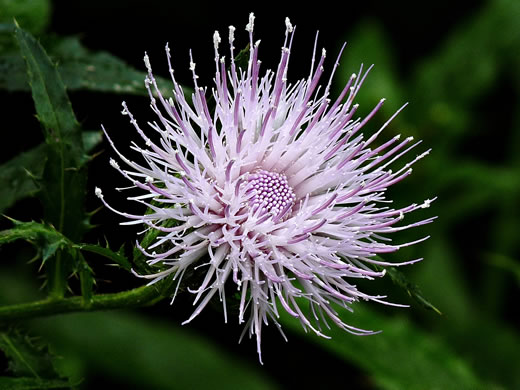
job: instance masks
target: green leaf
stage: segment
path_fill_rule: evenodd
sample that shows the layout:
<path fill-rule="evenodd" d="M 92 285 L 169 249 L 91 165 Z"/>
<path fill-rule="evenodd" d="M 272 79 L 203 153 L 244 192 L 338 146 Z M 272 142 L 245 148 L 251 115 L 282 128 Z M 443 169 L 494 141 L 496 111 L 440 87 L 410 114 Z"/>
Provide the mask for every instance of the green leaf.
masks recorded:
<path fill-rule="evenodd" d="M 74 260 L 74 264 L 71 269 L 63 269 L 64 273 L 68 276 L 69 271 L 78 273 L 79 275 L 82 295 L 86 302 L 90 302 L 92 298 L 94 281 L 93 272 L 81 253 L 77 250 L 82 248 L 75 245 L 62 234 L 55 229 L 54 227 L 34 222 L 22 222 L 9 218 L 13 222 L 15 226 L 11 229 L 0 231 L 0 245 L 18 240 L 24 240 L 29 242 L 35 246 L 42 258 L 42 263 L 45 264 L 54 256 L 59 254 L 58 251 L 63 249 Z"/>
<path fill-rule="evenodd" d="M 59 379 L 41 379 L 22 377 L 24 378 L 4 377 L 0 377 L 0 388 L 4 390 L 33 390 L 56 389 L 70 389 L 70 385 L 68 381 L 63 380 Z"/>
<path fill-rule="evenodd" d="M 29 91 L 30 87 L 27 81 L 27 74 L 25 70 L 23 59 L 17 51 L 10 51 L 0 50 L 0 88 L 10 91 Z M 0 32 L 0 39 L 6 35 Z M 10 33 L 8 37 L 12 37 Z"/>
<path fill-rule="evenodd" d="M 21 199 L 34 195 L 40 188 L 38 181 L 41 179 L 47 159 L 48 148 L 46 144 L 42 144 L 34 148 L 17 156 L 0 166 L 0 186 L 3 190 L 0 200 L 0 211 L 1 213 Z M 86 131 L 81 133 L 81 135 L 86 152 L 89 152 L 102 142 L 102 133 L 99 129 L 98 131 Z M 22 58 L 18 56 L 19 58 L 19 72 L 23 71 L 24 66 Z M 25 76 L 21 82 L 26 83 Z M 0 71 L 2 66 L 0 62 Z"/>
<path fill-rule="evenodd" d="M 48 39 L 48 53 L 58 64 L 58 68 L 63 82 L 68 90 L 83 90 L 148 96 L 148 93 L 144 85 L 144 80 L 147 72 L 137 70 L 117 57 L 107 52 L 93 52 L 85 48 L 76 37 L 66 37 Z M 29 90 L 26 75 L 23 69 L 23 61 L 17 53 L 7 51 L 0 55 L 0 88 L 12 91 Z M 171 89 L 171 82 L 164 78 L 155 76 L 161 93 L 168 95 Z M 191 94 L 192 90 L 185 88 L 186 93 Z"/>
<path fill-rule="evenodd" d="M 132 267 L 129 261 L 123 253 L 123 247 L 117 252 L 115 252 L 109 248 L 107 243 L 107 247 L 102 247 L 101 245 L 89 244 L 79 244 L 75 247 L 83 251 L 95 253 L 100 255 L 113 261 L 120 266 L 126 270 L 130 271 Z"/>
<path fill-rule="evenodd" d="M 45 378 L 50 379 L 55 379 L 59 377 L 54 368 L 51 355 L 48 350 L 48 346 L 37 339 L 31 338 L 17 329 L 11 328 L 11 329 L 0 332 L 0 348 L 9 361 L 9 370 L 14 376 L 29 377 L 39 379 Z"/>
<path fill-rule="evenodd" d="M 38 117 L 43 127 L 46 142 L 49 146 L 48 160 L 43 175 L 42 200 L 44 204 L 46 213 L 46 219 L 55 225 L 59 231 L 66 231 L 68 236 L 73 239 L 78 239 L 82 232 L 83 207 L 85 172 L 80 169 L 84 158 L 81 130 L 73 112 L 64 87 L 59 74 L 41 46 L 35 39 L 17 26 L 15 31 L 21 52 L 26 62 L 29 81 Z"/>
<path fill-rule="evenodd" d="M 42 144 L 30 150 L 22 153 L 10 160 L 0 166 L 0 188 L 2 188 L 2 195 L 0 198 L 0 212 L 2 212 L 14 204 L 19 200 L 29 196 L 33 196 L 39 189 L 37 181 L 42 175 L 46 160 L 47 149 L 47 145 Z"/>
<path fill-rule="evenodd" d="M 469 366 L 433 334 L 428 333 L 417 328 L 404 317 L 386 317 L 369 309 L 366 304 L 360 303 L 354 306 L 355 313 L 351 313 L 341 308 L 337 309 L 341 317 L 345 322 L 360 328 L 374 330 L 384 330 L 381 334 L 360 337 L 352 335 L 334 326 L 324 332 L 333 338 L 329 340 L 311 334 L 309 338 L 338 357 L 350 362 L 363 369 L 376 384 L 378 388 L 390 390 L 457 389 L 465 389 L 472 390 L 488 388 L 483 385 Z M 283 313 L 281 318 L 282 324 L 298 334 L 304 336 L 304 331 L 297 319 Z"/>
<path fill-rule="evenodd" d="M 26 63 L 28 77 L 38 117 L 43 127 L 47 143 L 63 153 L 75 154 L 74 159 L 79 164 L 83 148 L 79 124 L 76 119 L 59 74 L 55 66 L 50 60 L 42 46 L 27 32 L 16 26 L 15 35 L 19 44 L 21 53 Z"/>
<path fill-rule="evenodd" d="M 78 242 L 86 229 L 84 206 L 86 175 L 84 164 L 87 160 L 84 153 L 80 126 L 76 119 L 59 74 L 43 48 L 30 34 L 16 26 L 15 35 L 20 47 L 20 51 L 26 63 L 28 78 L 39 121 L 42 125 L 48 149 L 48 158 L 42 177 L 42 190 L 39 194 L 44 207 L 45 219 L 55 226 L 57 230 L 66 234 L 68 238 Z M 63 296 L 66 290 L 68 271 L 74 267 L 73 259 L 66 254 L 59 253 L 48 264 L 46 268 L 49 281 L 49 289 L 52 296 L 57 297 Z"/>
<path fill-rule="evenodd" d="M 82 45 L 76 37 L 68 37 L 56 41 L 52 48 L 51 55 L 59 61 L 59 68 L 62 75 L 68 88 L 73 89 L 82 89 L 93 90 L 103 92 L 109 92 L 130 94 L 149 95 L 144 85 L 144 80 L 146 76 L 145 72 L 137 70 L 130 66 L 120 59 L 107 52 L 91 52 Z M 168 94 L 170 90 L 170 82 L 164 78 L 156 77 L 161 93 Z"/>
<path fill-rule="evenodd" d="M 174 326 L 156 318 L 146 319 L 140 316 L 122 313 L 106 312 L 102 313 L 74 314 L 54 318 L 40 319 L 33 322 L 33 327 L 46 336 L 66 359 L 81 359 L 86 367 L 88 378 L 88 372 L 113 378 L 124 387 L 155 389 L 246 389 L 250 390 L 273 389 L 278 388 L 258 365 L 250 365 L 239 357 L 235 357 L 206 338 L 193 332 L 189 328 Z"/>
<path fill-rule="evenodd" d="M 0 245 L 22 239 L 31 243 L 39 250 L 44 263 L 59 250 L 69 246 L 70 244 L 69 240 L 54 228 L 54 227 L 35 222 L 22 222 L 9 218 L 13 222 L 15 226 L 9 230 L 0 231 Z"/>

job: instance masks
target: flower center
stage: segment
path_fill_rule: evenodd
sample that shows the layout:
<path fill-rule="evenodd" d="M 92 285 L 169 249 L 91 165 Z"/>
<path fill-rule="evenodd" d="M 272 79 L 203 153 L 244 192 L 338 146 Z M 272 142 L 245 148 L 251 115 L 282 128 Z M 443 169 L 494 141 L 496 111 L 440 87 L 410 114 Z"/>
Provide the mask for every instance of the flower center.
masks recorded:
<path fill-rule="evenodd" d="M 250 175 L 248 179 L 253 196 L 249 199 L 249 204 L 255 212 L 259 207 L 264 212 L 268 212 L 275 215 L 288 212 L 294 203 L 295 195 L 292 189 L 289 185 L 286 176 L 279 173 L 259 170 Z"/>

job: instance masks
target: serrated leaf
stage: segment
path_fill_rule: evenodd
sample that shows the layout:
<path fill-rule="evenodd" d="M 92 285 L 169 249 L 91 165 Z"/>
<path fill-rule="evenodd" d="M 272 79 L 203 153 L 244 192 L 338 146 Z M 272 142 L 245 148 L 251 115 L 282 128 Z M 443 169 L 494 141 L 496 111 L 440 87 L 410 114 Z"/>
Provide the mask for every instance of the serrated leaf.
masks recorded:
<path fill-rule="evenodd" d="M 111 250 L 107 245 L 107 247 L 103 247 L 99 245 L 91 244 L 79 244 L 75 246 L 81 250 L 98 254 L 113 261 L 120 266 L 125 269 L 129 271 L 132 267 L 128 259 L 123 255 L 122 251 L 115 252 Z"/>
<path fill-rule="evenodd" d="M 27 72 L 38 117 L 43 127 L 46 142 L 49 146 L 48 153 L 48 160 L 43 174 L 42 199 L 45 207 L 46 219 L 74 240 L 78 239 L 82 232 L 83 208 L 85 177 L 85 172 L 81 168 L 84 158 L 83 145 L 80 126 L 76 119 L 59 74 L 41 45 L 31 35 L 16 26 L 15 34 L 27 66 Z"/>
<path fill-rule="evenodd" d="M 48 54 L 59 64 L 58 68 L 63 81 L 68 90 L 83 90 L 148 96 L 148 93 L 144 85 L 146 72 L 137 70 L 117 57 L 107 52 L 93 52 L 85 48 L 76 37 L 66 37 L 49 40 Z M 29 90 L 26 74 L 23 70 L 23 61 L 17 53 L 7 52 L 0 55 L 0 87 L 12 91 Z M 171 82 L 161 77 L 155 76 L 161 92 L 165 95 L 169 94 Z M 191 89 L 185 88 L 185 92 L 191 93 Z"/>
<path fill-rule="evenodd" d="M 73 111 L 60 76 L 55 66 L 50 60 L 42 46 L 28 33 L 17 26 L 15 30 L 15 35 L 19 44 L 21 53 L 26 64 L 28 79 L 39 120 L 43 127 L 47 144 L 58 149 L 62 152 L 68 152 L 75 155 L 73 160 L 79 165 L 80 158 L 83 151 L 80 128 Z"/>
<path fill-rule="evenodd" d="M 58 376 L 55 371 L 52 362 L 52 358 L 46 345 L 40 342 L 38 343 L 36 339 L 32 339 L 27 335 L 16 329 L 12 328 L 8 330 L 0 332 L 0 349 L 9 360 L 9 371 L 16 376 L 23 376 L 40 379 L 43 378 L 57 378 Z"/>
<path fill-rule="evenodd" d="M 41 255 L 43 263 L 44 264 L 59 251 L 66 253 L 74 260 L 74 264 L 69 268 L 63 270 L 68 275 L 71 271 L 79 274 L 82 297 L 88 302 L 92 299 L 94 282 L 93 271 L 83 256 L 78 249 L 87 250 L 80 245 L 75 245 L 66 237 L 51 226 L 35 222 L 22 222 L 9 218 L 16 225 L 11 229 L 0 231 L 0 246 L 20 239 L 29 242 L 35 246 Z M 89 251 L 96 252 L 94 249 Z M 86 244 L 87 247 L 92 247 Z"/>
<path fill-rule="evenodd" d="M 40 379 L 24 377 L 17 378 L 11 377 L 0 377 L 0 388 L 3 390 L 33 390 L 56 389 L 71 389 L 70 385 L 68 381 L 59 379 Z"/>
<path fill-rule="evenodd" d="M 149 95 L 143 83 L 147 73 L 135 69 L 127 64 L 122 60 L 107 52 L 92 52 L 85 48 L 76 37 L 67 37 L 56 41 L 52 48 L 52 56 L 59 60 L 59 68 L 68 88 L 75 89 L 84 89 L 105 92 L 109 92 L 130 94 Z M 165 79 L 157 76 L 156 78 L 162 94 L 168 94 L 170 89 L 170 83 Z"/>
<path fill-rule="evenodd" d="M 2 188 L 2 197 L 0 197 L 0 213 L 4 211 L 21 199 L 35 195 L 40 189 L 38 182 L 41 178 L 45 165 L 48 148 L 46 144 L 41 144 L 36 147 L 13 158 L 5 163 L 0 165 L 0 188 Z M 102 131 L 87 131 L 82 133 L 82 136 L 86 151 L 89 152 L 102 142 Z"/>
<path fill-rule="evenodd" d="M 0 166 L 0 188 L 2 188 L 2 195 L 0 198 L 0 212 L 2 212 L 23 198 L 34 195 L 39 189 L 36 179 L 42 175 L 46 160 L 47 150 L 47 145 L 42 144 L 13 158 Z"/>
<path fill-rule="evenodd" d="M 0 245 L 18 240 L 24 240 L 29 242 L 35 246 L 39 251 L 44 263 L 59 250 L 69 246 L 70 244 L 69 240 L 60 233 L 54 227 L 35 222 L 22 222 L 9 218 L 16 225 L 10 229 L 0 231 Z"/>
<path fill-rule="evenodd" d="M 44 207 L 45 220 L 54 225 L 58 231 L 65 233 L 71 240 L 78 241 L 86 230 L 84 206 L 86 175 L 84 164 L 87 160 L 84 153 L 80 126 L 76 119 L 59 73 L 41 45 L 27 32 L 16 26 L 15 35 L 22 55 L 26 63 L 28 78 L 39 121 L 42 125 L 48 149 L 47 161 L 42 178 L 42 189 L 39 195 Z M 59 297 L 64 295 L 66 289 L 68 272 L 74 268 L 73 259 L 66 254 L 59 253 L 47 265 L 46 269 L 49 282 L 49 290 L 52 296 Z"/>

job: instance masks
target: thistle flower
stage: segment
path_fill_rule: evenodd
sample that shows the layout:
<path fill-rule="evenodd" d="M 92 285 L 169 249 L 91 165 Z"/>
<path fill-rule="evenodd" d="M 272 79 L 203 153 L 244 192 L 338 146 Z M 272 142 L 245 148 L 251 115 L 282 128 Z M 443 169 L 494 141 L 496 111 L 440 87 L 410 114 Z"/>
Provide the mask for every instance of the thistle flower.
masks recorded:
<path fill-rule="evenodd" d="M 158 121 L 148 124 L 158 135 L 155 143 L 146 135 L 123 102 L 123 111 L 144 141 L 146 147 L 132 146 L 143 158 L 143 165 L 130 160 L 120 154 L 107 134 L 109 142 L 130 170 L 123 170 L 113 159 L 110 164 L 145 194 L 131 198 L 147 205 L 150 211 L 141 216 L 117 211 L 105 202 L 100 189 L 95 192 L 110 209 L 130 219 L 129 224 L 142 224 L 161 233 L 153 244 L 140 250 L 149 257 L 148 264 L 160 266 L 158 273 L 140 276 L 154 283 L 164 278 L 172 278 L 180 283 L 187 269 L 201 273 L 203 281 L 192 293 L 197 307 L 186 323 L 192 321 L 218 292 L 227 322 L 226 293 L 233 285 L 239 292 L 238 322 L 245 323 L 244 332 L 256 335 L 258 355 L 261 361 L 261 325 L 273 321 L 281 331 L 278 319 L 280 309 L 299 319 L 303 327 L 325 337 L 320 325 L 328 318 L 345 331 L 361 335 L 375 333 L 348 325 L 340 318 L 332 305 L 339 304 L 350 310 L 352 302 L 365 300 L 387 303 L 384 295 L 369 295 L 358 290 L 352 280 L 380 278 L 386 273 L 375 271 L 371 265 L 398 265 L 411 264 L 421 259 L 396 264 L 379 261 L 374 257 L 414 243 L 392 244 L 383 235 L 432 222 L 432 218 L 405 225 L 396 226 L 407 213 L 429 205 L 430 200 L 398 209 L 387 207 L 386 189 L 409 175 L 413 164 L 429 152 L 423 153 L 394 171 L 387 168 L 419 143 L 412 143 L 412 137 L 399 141 L 399 135 L 375 147 L 376 139 L 402 108 L 366 140 L 361 131 L 383 104 L 383 98 L 364 119 L 356 118 L 355 98 L 369 70 L 353 74 L 337 99 L 329 99 L 332 77 L 339 64 L 336 60 L 330 78 L 321 94 L 319 84 L 324 72 L 325 49 L 317 59 L 315 45 L 310 76 L 292 85 L 286 80 L 294 29 L 287 17 L 284 43 L 277 70 L 260 73 L 259 42 L 253 40 L 254 14 L 245 28 L 249 35 L 250 49 L 247 69 L 240 69 L 234 61 L 234 27 L 229 27 L 229 65 L 219 51 L 220 35 L 215 31 L 215 86 L 210 90 L 199 86 L 191 53 L 190 61 L 194 87 L 191 105 L 174 76 L 168 44 L 165 49 L 173 86 L 173 98 L 167 99 L 159 91 L 147 54 L 144 59 L 148 74 L 145 83 Z M 310 312 L 302 309 L 304 302 L 310 303 Z M 215 108 L 211 110 L 208 96 L 214 99 Z M 177 226 L 167 227 L 166 222 L 176 220 Z"/>

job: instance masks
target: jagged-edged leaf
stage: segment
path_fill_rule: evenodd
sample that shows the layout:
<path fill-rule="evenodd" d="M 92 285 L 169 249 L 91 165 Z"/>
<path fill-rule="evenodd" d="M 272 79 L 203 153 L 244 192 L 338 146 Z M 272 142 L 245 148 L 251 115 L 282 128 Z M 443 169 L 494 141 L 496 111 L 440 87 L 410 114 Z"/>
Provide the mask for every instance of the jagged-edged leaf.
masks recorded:
<path fill-rule="evenodd" d="M 107 52 L 93 52 L 87 49 L 82 45 L 77 37 L 65 37 L 49 39 L 48 53 L 58 64 L 58 68 L 63 82 L 68 90 L 86 90 L 126 94 L 143 95 L 148 94 L 144 84 L 146 73 L 136 69 L 117 57 Z M 29 90 L 26 74 L 23 70 L 23 60 L 16 52 L 8 51 L 0 55 L 0 87 L 10 91 Z M 157 82 L 161 92 L 167 95 L 171 89 L 169 80 L 156 76 Z M 190 88 L 185 91 L 191 92 Z"/>
<path fill-rule="evenodd" d="M 13 158 L 0 166 L 0 188 L 2 188 L 2 195 L 0 198 L 0 212 L 2 212 L 11 206 L 17 201 L 26 197 L 34 195 L 39 189 L 37 181 L 42 175 L 46 160 L 47 150 L 47 145 L 42 144 Z"/>
<path fill-rule="evenodd" d="M 75 153 L 75 161 L 79 163 L 83 148 L 80 128 L 73 111 L 60 76 L 55 66 L 48 57 L 46 52 L 36 39 L 16 25 L 15 33 L 21 52 L 26 64 L 28 79 L 39 120 L 43 127 L 47 144 L 59 149 L 64 152 Z"/>
<path fill-rule="evenodd" d="M 38 41 L 27 32 L 16 26 L 15 36 L 26 64 L 28 79 L 36 109 L 37 116 L 42 126 L 48 147 L 47 160 L 42 177 L 39 195 L 44 207 L 45 220 L 55 226 L 57 230 L 66 234 L 68 238 L 78 241 L 86 230 L 84 204 L 86 179 L 85 158 L 80 126 L 76 119 L 59 73 Z M 68 273 L 75 265 L 72 258 L 66 253 L 58 253 L 56 257 L 49 261 L 46 268 L 49 284 L 49 290 L 53 296 L 63 296 L 66 289 Z"/>
<path fill-rule="evenodd" d="M 35 246 L 39 251 L 44 262 L 56 253 L 57 250 L 70 246 L 69 240 L 59 232 L 55 228 L 51 226 L 35 222 L 22 222 L 9 218 L 14 223 L 14 227 L 0 232 L 0 245 L 18 240 L 24 240 L 29 242 Z"/>
<path fill-rule="evenodd" d="M 68 381 L 59 379 L 41 379 L 26 377 L 21 377 L 17 378 L 13 377 L 4 377 L 0 376 L 0 388 L 4 390 L 33 390 L 56 389 L 70 389 L 71 387 Z"/>
<path fill-rule="evenodd" d="M 73 89 L 83 89 L 107 92 L 146 95 L 148 94 L 144 84 L 146 73 L 135 69 L 127 64 L 122 60 L 107 52 L 92 52 L 85 48 L 76 37 L 67 37 L 55 41 L 55 43 L 52 47 L 51 55 L 59 61 L 59 68 L 68 88 Z M 155 77 L 163 94 L 168 94 L 170 89 L 170 82 L 160 77 Z"/>
<path fill-rule="evenodd" d="M 420 329 L 404 317 L 389 317 L 379 314 L 360 303 L 354 306 L 354 314 L 338 307 L 340 315 L 344 321 L 353 326 L 371 330 L 382 330 L 382 333 L 363 337 L 350 334 L 332 325 L 330 330 L 324 328 L 324 333 L 333 338 L 329 340 L 313 335 L 307 336 L 331 353 L 363 369 L 375 383 L 377 388 L 390 390 L 455 389 L 469 389 L 473 390 L 491 388 L 485 386 L 467 364 L 436 336 Z M 304 331 L 298 320 L 282 311 L 281 324 L 304 337 Z"/>
<path fill-rule="evenodd" d="M 129 261 L 124 254 L 122 248 L 119 251 L 115 252 L 108 247 L 108 245 L 104 247 L 100 245 L 92 244 L 79 244 L 75 247 L 83 251 L 95 253 L 100 255 L 113 261 L 120 266 L 129 271 L 132 267 Z"/>
<path fill-rule="evenodd" d="M 43 174 L 42 188 L 41 195 L 47 219 L 60 231 L 64 231 L 71 239 L 78 239 L 82 232 L 83 208 L 85 177 L 85 172 L 81 169 L 84 157 L 83 143 L 80 126 L 76 119 L 59 74 L 55 66 L 50 60 L 42 46 L 29 34 L 20 28 L 16 26 L 15 33 L 23 57 L 26 63 L 26 67 L 38 118 L 42 125 L 48 149 L 48 159 Z"/>
<path fill-rule="evenodd" d="M 41 144 L 26 152 L 22 153 L 8 161 L 0 165 L 0 188 L 2 188 L 2 197 L 0 197 L 0 212 L 2 212 L 20 200 L 27 197 L 32 196 L 40 189 L 38 182 L 42 175 L 45 165 L 47 154 L 47 144 Z M 81 133 L 86 152 L 90 152 L 98 145 L 102 142 L 102 131 L 86 131 Z"/>
<path fill-rule="evenodd" d="M 58 375 L 54 368 L 52 360 L 53 358 L 48 349 L 48 346 L 39 339 L 32 338 L 18 329 L 12 328 L 6 330 L 0 331 L 0 349 L 7 358 L 9 363 L 9 371 L 12 375 L 20 377 L 27 377 L 39 379 L 47 378 L 48 379 L 57 379 Z"/>
<path fill-rule="evenodd" d="M 47 262 L 51 257 L 57 254 L 58 250 L 63 250 L 74 260 L 74 264 L 64 271 L 73 272 L 79 275 L 82 296 L 87 302 L 92 299 L 94 280 L 93 271 L 79 250 L 79 249 L 86 250 L 82 245 L 75 245 L 69 239 L 59 232 L 54 227 L 42 223 L 32 222 L 22 222 L 9 218 L 14 223 L 14 227 L 0 232 L 0 245 L 19 240 L 24 240 L 34 245 L 40 253 L 43 263 Z M 96 249 L 94 245 L 85 245 L 92 252 L 100 253 Z M 104 253 L 111 250 L 106 249 Z M 114 254 L 121 257 L 123 255 Z"/>

